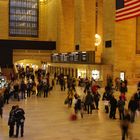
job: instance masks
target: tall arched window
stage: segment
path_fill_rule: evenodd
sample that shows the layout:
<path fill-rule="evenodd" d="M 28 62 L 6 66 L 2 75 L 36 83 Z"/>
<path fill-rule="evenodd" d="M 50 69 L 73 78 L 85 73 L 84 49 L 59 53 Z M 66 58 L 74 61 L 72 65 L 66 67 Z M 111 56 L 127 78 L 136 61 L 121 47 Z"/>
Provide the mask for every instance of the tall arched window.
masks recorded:
<path fill-rule="evenodd" d="M 9 36 L 19 36 L 34 37 L 38 37 L 38 18 L 39 4 L 38 0 L 10 0 L 9 3 Z"/>

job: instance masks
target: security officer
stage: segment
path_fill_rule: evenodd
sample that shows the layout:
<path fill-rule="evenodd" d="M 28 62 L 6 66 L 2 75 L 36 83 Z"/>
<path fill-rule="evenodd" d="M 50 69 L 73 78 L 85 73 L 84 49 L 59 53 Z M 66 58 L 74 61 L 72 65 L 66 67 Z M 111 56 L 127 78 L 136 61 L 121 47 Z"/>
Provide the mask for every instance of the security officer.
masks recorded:
<path fill-rule="evenodd" d="M 16 127 L 16 137 L 18 137 L 19 133 L 19 129 L 21 126 L 21 132 L 20 130 L 21 134 L 21 137 L 23 137 L 24 129 L 24 124 L 25 118 L 24 114 L 26 113 L 24 111 L 21 107 L 20 109 L 18 105 L 17 104 L 15 111 Z"/>

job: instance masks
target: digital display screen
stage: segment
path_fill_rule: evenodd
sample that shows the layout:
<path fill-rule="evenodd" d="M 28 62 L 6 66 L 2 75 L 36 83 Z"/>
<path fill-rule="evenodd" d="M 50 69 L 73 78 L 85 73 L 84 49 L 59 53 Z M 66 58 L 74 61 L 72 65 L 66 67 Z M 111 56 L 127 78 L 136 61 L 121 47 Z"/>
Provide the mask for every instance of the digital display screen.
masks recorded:
<path fill-rule="evenodd" d="M 74 58 L 74 56 L 71 52 L 69 55 L 69 61 L 72 62 L 73 62 Z"/>
<path fill-rule="evenodd" d="M 81 56 L 81 61 L 87 61 L 87 53 L 82 53 Z"/>
<path fill-rule="evenodd" d="M 72 56 L 74 56 L 74 61 L 79 61 L 79 53 L 76 53 Z"/>
<path fill-rule="evenodd" d="M 59 62 L 59 55 L 58 54 L 56 55 L 52 55 L 52 62 Z"/>
<path fill-rule="evenodd" d="M 64 60 L 64 55 L 62 53 L 60 56 L 60 61 L 63 62 Z"/>
<path fill-rule="evenodd" d="M 95 53 L 90 51 L 91 52 L 87 52 L 85 51 L 83 52 L 75 52 L 63 53 L 59 54 L 61 53 L 55 53 L 51 55 L 52 59 L 51 57 L 52 62 L 62 62 L 67 63 L 65 62 L 72 63 L 80 63 L 78 64 L 83 63 L 92 63 L 96 62 L 92 59 L 95 58 Z"/>
<path fill-rule="evenodd" d="M 68 62 L 69 61 L 69 57 L 68 54 L 64 54 L 64 62 Z"/>

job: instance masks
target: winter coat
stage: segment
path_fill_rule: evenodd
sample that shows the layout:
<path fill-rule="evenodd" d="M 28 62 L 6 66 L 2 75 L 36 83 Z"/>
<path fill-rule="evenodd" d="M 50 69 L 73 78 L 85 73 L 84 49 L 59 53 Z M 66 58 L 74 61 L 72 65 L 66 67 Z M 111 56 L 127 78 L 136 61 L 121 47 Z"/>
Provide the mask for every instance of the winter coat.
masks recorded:
<path fill-rule="evenodd" d="M 88 105 L 93 103 L 93 96 L 89 93 L 88 93 L 85 98 L 85 104 Z"/>
<path fill-rule="evenodd" d="M 137 109 L 137 102 L 134 100 L 130 100 L 128 106 L 129 110 L 132 110 L 130 111 L 135 112 Z"/>

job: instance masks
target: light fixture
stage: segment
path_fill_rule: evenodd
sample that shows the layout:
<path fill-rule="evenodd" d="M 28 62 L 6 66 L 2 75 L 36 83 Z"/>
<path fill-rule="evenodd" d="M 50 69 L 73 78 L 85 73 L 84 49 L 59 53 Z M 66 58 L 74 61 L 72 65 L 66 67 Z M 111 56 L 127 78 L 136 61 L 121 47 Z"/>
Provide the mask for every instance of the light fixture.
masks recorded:
<path fill-rule="evenodd" d="M 95 46 L 99 46 L 101 43 L 101 36 L 99 34 L 95 34 Z"/>
<path fill-rule="evenodd" d="M 40 2 L 41 4 L 46 3 L 49 1 L 47 0 L 40 0 Z"/>

